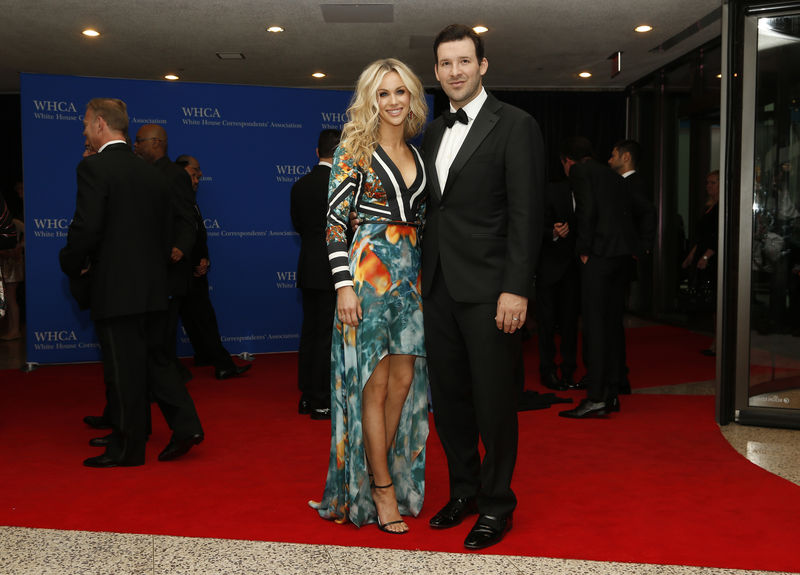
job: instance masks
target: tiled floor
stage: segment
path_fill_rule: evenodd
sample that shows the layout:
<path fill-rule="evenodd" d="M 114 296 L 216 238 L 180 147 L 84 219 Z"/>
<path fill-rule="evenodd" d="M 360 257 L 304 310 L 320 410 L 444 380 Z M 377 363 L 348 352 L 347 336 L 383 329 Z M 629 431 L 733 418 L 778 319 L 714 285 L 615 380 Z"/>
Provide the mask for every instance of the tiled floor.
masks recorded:
<path fill-rule="evenodd" d="M 476 554 L 470 553 L 459 554 L 281 543 L 50 530 L 0 526 L 0 575 L 234 575 L 267 574 L 408 575 L 416 573 L 444 574 L 583 575 L 694 575 L 759 574 L 763 572 L 662 565 L 635 564 Z M 721 428 L 721 432 L 735 449 L 754 463 L 800 486 L 800 431 L 731 425 Z M 670 393 L 710 395 L 714 393 L 714 381 L 643 390 L 639 393 Z M 9 358 L 10 345 L 5 344 L 0 351 L 0 369 L 18 367 L 24 363 L 20 356 Z M 24 353 L 24 348 L 15 343 L 13 350 Z"/>

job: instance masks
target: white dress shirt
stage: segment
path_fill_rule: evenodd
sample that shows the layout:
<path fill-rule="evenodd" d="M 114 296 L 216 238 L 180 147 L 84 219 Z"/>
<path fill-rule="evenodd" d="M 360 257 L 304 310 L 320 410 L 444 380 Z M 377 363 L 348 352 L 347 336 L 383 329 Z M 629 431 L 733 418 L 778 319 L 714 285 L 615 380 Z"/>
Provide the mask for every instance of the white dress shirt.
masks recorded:
<path fill-rule="evenodd" d="M 469 131 L 488 96 L 483 87 L 479 94 L 463 108 L 469 120 L 468 125 L 457 121 L 451 128 L 446 128 L 440 144 L 435 164 L 441 190 L 443 194 L 451 165 L 466 138 Z M 455 108 L 450 104 L 450 112 L 456 112 Z"/>

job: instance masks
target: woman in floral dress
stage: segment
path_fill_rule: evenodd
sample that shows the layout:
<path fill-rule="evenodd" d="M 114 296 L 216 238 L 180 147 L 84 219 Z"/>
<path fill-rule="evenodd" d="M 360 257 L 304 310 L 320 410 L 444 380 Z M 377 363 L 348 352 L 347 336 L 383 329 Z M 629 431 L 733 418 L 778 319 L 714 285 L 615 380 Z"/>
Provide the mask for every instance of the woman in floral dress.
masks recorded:
<path fill-rule="evenodd" d="M 409 530 L 401 515 L 418 515 L 424 498 L 425 442 L 428 434 L 427 387 L 420 284 L 420 234 L 424 216 L 426 178 L 420 153 L 406 141 L 421 132 L 428 112 L 421 82 L 405 64 L 392 58 L 370 63 L 359 78 L 331 171 L 327 235 L 328 251 L 337 294 L 337 315 L 333 329 L 331 390 L 332 432 L 328 474 L 322 502 L 310 502 L 323 518 L 360 525 L 376 522 L 382 531 L 401 535 Z M 355 210 L 361 222 L 348 249 L 346 234 L 349 212 Z"/>

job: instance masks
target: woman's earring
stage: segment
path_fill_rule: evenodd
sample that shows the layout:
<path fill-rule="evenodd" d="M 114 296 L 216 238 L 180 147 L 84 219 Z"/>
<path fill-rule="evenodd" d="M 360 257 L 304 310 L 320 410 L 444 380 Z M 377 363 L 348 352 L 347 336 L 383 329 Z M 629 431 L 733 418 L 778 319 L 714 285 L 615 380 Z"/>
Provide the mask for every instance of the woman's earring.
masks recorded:
<path fill-rule="evenodd" d="M 414 115 L 413 117 L 413 111 L 409 111 L 408 115 L 408 119 L 410 120 L 413 119 Z"/>

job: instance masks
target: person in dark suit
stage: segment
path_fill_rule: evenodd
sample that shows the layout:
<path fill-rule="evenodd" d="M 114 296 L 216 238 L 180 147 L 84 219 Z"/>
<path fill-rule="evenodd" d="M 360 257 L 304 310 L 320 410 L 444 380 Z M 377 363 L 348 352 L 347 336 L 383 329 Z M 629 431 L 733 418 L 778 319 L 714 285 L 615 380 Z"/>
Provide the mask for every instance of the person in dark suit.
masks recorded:
<path fill-rule="evenodd" d="M 330 419 L 330 407 L 331 342 L 334 316 L 336 308 L 336 294 L 330 269 L 325 235 L 327 222 L 328 200 L 328 187 L 333 156 L 341 135 L 340 130 L 327 129 L 320 132 L 317 146 L 318 164 L 292 186 L 290 208 L 292 222 L 301 239 L 297 270 L 297 287 L 301 289 L 302 296 L 303 316 L 298 358 L 298 384 L 301 394 L 298 410 L 299 414 L 310 414 L 311 419 Z"/>
<path fill-rule="evenodd" d="M 215 312 L 209 296 L 208 273 L 210 269 L 210 262 L 207 241 L 207 234 L 202 214 L 196 200 L 196 196 L 202 174 L 198 159 L 188 155 L 181 155 L 176 158 L 175 164 L 183 168 L 190 177 L 193 194 L 193 213 L 197 231 L 195 243 L 192 249 L 190 259 L 192 270 L 192 276 L 187 294 L 183 299 L 179 312 L 183 326 L 195 352 L 194 366 L 214 365 L 215 377 L 221 380 L 241 375 L 250 369 L 251 364 L 236 365 L 230 354 L 222 344 Z"/>
<path fill-rule="evenodd" d="M 526 321 L 528 295 L 531 290 L 542 236 L 542 192 L 544 185 L 544 153 L 541 133 L 535 120 L 529 114 L 499 101 L 482 89 L 482 78 L 488 67 L 481 37 L 464 25 L 450 25 L 440 32 L 434 43 L 435 74 L 450 102 L 450 110 L 431 123 L 422 142 L 430 182 L 429 203 L 422 247 L 422 284 L 425 333 L 435 424 L 447 458 L 450 482 L 450 501 L 429 521 L 432 528 L 447 528 L 459 524 L 467 515 L 478 512 L 479 517 L 463 543 L 468 549 L 480 549 L 499 542 L 511 527 L 516 498 L 511 488 L 518 443 L 517 402 L 518 395 L 517 372 L 521 354 L 521 327 Z M 480 459 L 479 441 L 485 446 L 485 456 Z"/>
<path fill-rule="evenodd" d="M 612 153 L 608 161 L 609 166 L 624 179 L 630 194 L 641 204 L 649 202 L 651 197 L 646 180 L 637 169 L 641 155 L 641 147 L 639 143 L 633 140 L 628 139 L 617 142 L 612 149 Z M 656 232 L 656 223 L 655 212 L 652 218 L 638 218 L 635 222 L 638 234 L 642 237 L 647 247 L 641 255 L 643 257 L 649 255 L 651 246 Z M 626 359 L 626 347 L 624 341 L 625 335 L 623 327 L 619 337 L 623 338 L 622 353 L 622 360 L 624 368 L 623 376 L 619 390 L 619 394 L 631 394 L 631 387 L 628 377 L 629 371 Z M 626 287 L 637 275 L 641 258 L 631 260 L 629 268 L 630 275 L 627 279 Z M 646 280 L 646 277 L 639 280 Z"/>
<path fill-rule="evenodd" d="M 576 250 L 581 262 L 581 308 L 587 352 L 585 356 L 588 382 L 587 396 L 576 408 L 560 412 L 560 416 L 574 418 L 596 417 L 620 410 L 619 387 L 624 377 L 623 326 L 625 287 L 628 280 L 631 258 L 643 253 L 648 247 L 645 239 L 639 230 L 644 228 L 644 221 L 655 216 L 655 209 L 649 201 L 631 193 L 623 178 L 609 167 L 593 159 L 591 143 L 584 138 L 577 137 L 566 142 L 562 155 L 575 194 L 577 230 Z"/>
<path fill-rule="evenodd" d="M 167 352 L 173 359 L 185 382 L 192 378 L 191 372 L 177 360 L 177 325 L 182 302 L 188 293 L 192 274 L 191 256 L 195 243 L 198 230 L 194 207 L 194 196 L 190 177 L 183 168 L 173 163 L 167 155 L 168 146 L 167 133 L 163 126 L 156 124 L 145 124 L 138 130 L 134 144 L 134 152 L 146 161 L 160 170 L 168 180 L 173 217 L 172 226 L 172 243 L 168 276 L 169 302 L 166 327 Z"/>
<path fill-rule="evenodd" d="M 162 175 L 133 154 L 126 142 L 128 119 L 125 103 L 116 99 L 97 98 L 90 101 L 84 119 L 84 134 L 97 153 L 82 160 L 77 168 L 78 188 L 75 213 L 68 230 L 67 245 L 60 251 L 60 266 L 72 283 L 83 280 L 103 357 L 104 375 L 108 389 L 109 412 L 113 430 L 102 455 L 85 459 L 84 464 L 90 467 L 134 466 L 144 464 L 149 390 L 157 400 L 173 433 L 171 440 L 159 456 L 160 461 L 180 457 L 204 439 L 203 431 L 193 403 L 165 351 L 164 320 L 167 307 L 167 270 L 170 254 L 171 211 L 168 188 Z"/>
<path fill-rule="evenodd" d="M 543 385 L 554 390 L 574 389 L 576 385 L 574 377 L 577 366 L 578 317 L 580 304 L 580 277 L 575 247 L 576 240 L 573 196 L 568 179 L 548 184 L 545 192 L 544 213 L 545 223 L 541 253 L 536 275 L 535 294 L 536 300 L 535 304 L 540 360 L 540 378 Z M 558 367 L 555 363 L 556 351 L 555 336 L 557 331 L 560 335 L 561 377 L 558 376 Z"/>

